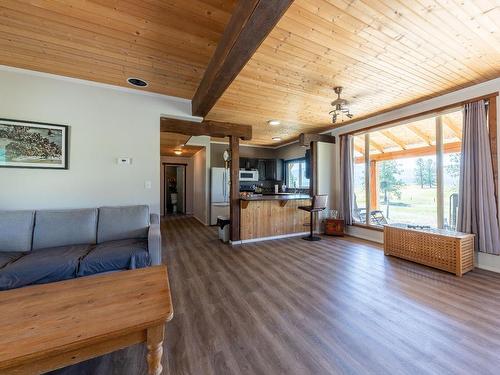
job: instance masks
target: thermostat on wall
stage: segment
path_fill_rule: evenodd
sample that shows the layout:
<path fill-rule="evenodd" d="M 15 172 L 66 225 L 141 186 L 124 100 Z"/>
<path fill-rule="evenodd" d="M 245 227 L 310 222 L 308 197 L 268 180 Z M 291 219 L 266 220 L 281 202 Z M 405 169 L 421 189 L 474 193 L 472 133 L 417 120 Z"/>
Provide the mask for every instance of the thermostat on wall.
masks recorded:
<path fill-rule="evenodd" d="M 116 160 L 118 160 L 118 164 L 130 164 L 132 163 L 132 159 L 128 157 L 121 157 Z"/>

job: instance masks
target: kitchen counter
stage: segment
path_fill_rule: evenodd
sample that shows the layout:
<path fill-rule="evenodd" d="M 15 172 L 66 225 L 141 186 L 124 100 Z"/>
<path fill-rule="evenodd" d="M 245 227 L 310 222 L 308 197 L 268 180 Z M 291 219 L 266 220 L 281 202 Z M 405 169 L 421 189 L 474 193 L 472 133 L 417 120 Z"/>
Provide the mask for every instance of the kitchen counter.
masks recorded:
<path fill-rule="evenodd" d="M 284 194 L 264 195 L 263 195 L 258 194 L 250 196 L 244 197 L 239 198 L 243 201 L 274 201 L 301 200 L 305 200 L 310 199 L 310 195 L 300 194 Z"/>
<path fill-rule="evenodd" d="M 311 199 L 308 195 L 302 194 L 278 194 L 274 195 L 256 195 L 240 198 L 240 237 L 242 241 L 250 241 L 280 238 L 297 235 L 307 234 L 310 218 L 308 212 L 299 209 L 300 206 L 304 206 L 311 205 Z"/>

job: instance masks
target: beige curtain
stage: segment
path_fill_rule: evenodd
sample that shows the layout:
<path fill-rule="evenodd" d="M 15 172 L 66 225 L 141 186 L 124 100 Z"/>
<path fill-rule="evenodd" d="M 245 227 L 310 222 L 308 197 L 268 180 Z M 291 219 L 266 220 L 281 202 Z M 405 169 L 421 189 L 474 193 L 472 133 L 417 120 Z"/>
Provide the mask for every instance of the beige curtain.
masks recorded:
<path fill-rule="evenodd" d="M 475 234 L 476 250 L 496 255 L 500 255 L 500 232 L 495 194 L 495 189 L 486 113 L 485 102 L 483 100 L 467 104 L 464 109 L 463 134 L 461 156 L 461 168 L 459 190 L 459 201 L 457 223 L 457 231 Z"/>
<path fill-rule="evenodd" d="M 354 174 L 353 155 L 353 137 L 350 135 L 341 135 L 340 138 L 340 201 L 340 212 L 348 226 L 352 224 L 352 216 L 354 200 L 353 199 L 353 178 Z"/>

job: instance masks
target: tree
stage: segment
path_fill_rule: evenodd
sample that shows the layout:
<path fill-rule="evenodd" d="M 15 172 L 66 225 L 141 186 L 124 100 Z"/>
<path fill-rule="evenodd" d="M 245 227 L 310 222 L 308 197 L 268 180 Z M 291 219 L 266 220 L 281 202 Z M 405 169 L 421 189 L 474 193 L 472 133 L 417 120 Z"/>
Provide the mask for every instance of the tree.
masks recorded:
<path fill-rule="evenodd" d="M 436 183 L 436 167 L 435 163 L 433 159 L 428 159 L 425 161 L 424 172 L 424 183 L 430 187 L 428 188 L 432 188 Z"/>
<path fill-rule="evenodd" d="M 425 163 L 423 158 L 418 158 L 416 162 L 416 167 L 415 171 L 416 181 L 421 187 L 422 189 L 424 188 L 425 180 Z"/>
<path fill-rule="evenodd" d="M 427 159 L 419 158 L 416 162 L 415 174 L 416 182 L 421 186 L 422 190 L 426 184 L 431 189 L 436 183 L 436 168 L 435 163 L 433 159 Z"/>
<path fill-rule="evenodd" d="M 404 186 L 404 182 L 400 179 L 396 178 L 401 174 L 400 165 L 395 161 L 391 160 L 389 161 L 385 161 L 380 163 L 380 172 L 379 176 L 380 180 L 380 188 L 384 195 L 384 204 L 388 204 L 389 200 L 389 194 L 392 193 L 396 195 L 399 199 L 401 196 L 401 187 Z"/>
<path fill-rule="evenodd" d="M 460 176 L 460 169 L 461 157 L 460 153 L 454 153 L 449 155 L 449 162 L 450 164 L 445 166 L 447 174 L 455 180 L 456 178 Z"/>

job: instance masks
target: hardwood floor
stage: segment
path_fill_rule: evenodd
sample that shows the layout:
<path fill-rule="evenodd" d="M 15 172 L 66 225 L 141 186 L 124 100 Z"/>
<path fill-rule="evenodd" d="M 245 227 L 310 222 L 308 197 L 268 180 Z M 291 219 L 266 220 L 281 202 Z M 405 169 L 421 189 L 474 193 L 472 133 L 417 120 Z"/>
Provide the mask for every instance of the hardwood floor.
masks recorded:
<path fill-rule="evenodd" d="M 168 265 L 174 306 L 174 318 L 167 328 L 164 357 L 164 374 L 218 374 L 498 374 L 500 363 L 500 275 L 482 270 L 472 271 L 461 278 L 423 266 L 384 256 L 380 246 L 347 237 L 339 238 L 326 237 L 320 242 L 307 242 L 297 238 L 256 243 L 233 247 L 217 242 L 216 229 L 202 226 L 195 219 L 176 217 L 163 221 L 164 259 Z M 106 359 L 112 371 L 85 372 L 85 374 L 145 374 L 141 348 L 114 353 Z"/>

